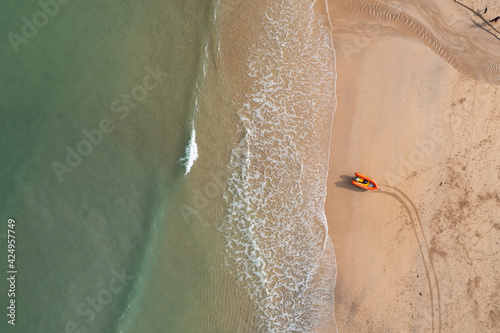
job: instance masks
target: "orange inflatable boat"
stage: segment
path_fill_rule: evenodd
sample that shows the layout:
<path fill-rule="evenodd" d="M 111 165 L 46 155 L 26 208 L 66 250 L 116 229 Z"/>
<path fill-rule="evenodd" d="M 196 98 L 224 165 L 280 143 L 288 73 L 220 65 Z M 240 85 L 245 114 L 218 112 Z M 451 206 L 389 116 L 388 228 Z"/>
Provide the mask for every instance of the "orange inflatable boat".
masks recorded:
<path fill-rule="evenodd" d="M 354 185 L 366 190 L 380 190 L 380 189 L 375 181 L 368 177 L 357 172 L 355 173 L 356 177 L 350 182 Z"/>

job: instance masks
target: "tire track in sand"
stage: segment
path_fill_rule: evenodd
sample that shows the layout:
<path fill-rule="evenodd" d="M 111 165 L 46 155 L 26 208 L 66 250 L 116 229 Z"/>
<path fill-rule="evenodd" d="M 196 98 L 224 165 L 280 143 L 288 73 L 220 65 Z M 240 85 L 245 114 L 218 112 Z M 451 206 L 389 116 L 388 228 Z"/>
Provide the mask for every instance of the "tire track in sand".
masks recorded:
<path fill-rule="evenodd" d="M 429 286 L 431 302 L 432 328 L 431 332 L 435 332 L 435 317 L 437 317 L 437 332 L 441 332 L 441 299 L 438 280 L 430 252 L 430 248 L 427 241 L 423 228 L 420 216 L 416 207 L 412 200 L 403 192 L 397 188 L 386 184 L 381 184 L 386 188 L 392 189 L 395 193 L 386 190 L 382 191 L 377 191 L 374 193 L 380 193 L 388 195 L 400 202 L 410 218 L 412 229 L 416 238 L 423 263 L 427 279 Z"/>

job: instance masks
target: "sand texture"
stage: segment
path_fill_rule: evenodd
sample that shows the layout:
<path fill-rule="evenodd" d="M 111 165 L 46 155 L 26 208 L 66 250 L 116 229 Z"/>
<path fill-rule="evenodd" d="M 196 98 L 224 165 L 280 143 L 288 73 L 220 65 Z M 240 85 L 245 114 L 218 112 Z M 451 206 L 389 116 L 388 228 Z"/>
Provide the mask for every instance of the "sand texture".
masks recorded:
<path fill-rule="evenodd" d="M 340 332 L 498 332 L 500 328 L 500 217 L 500 195 L 496 185 L 500 179 L 500 143 L 498 132 L 500 125 L 500 75 L 500 40 L 493 36 L 500 24 L 489 26 L 477 15 L 453 1 L 328 1 L 337 58 L 338 82 L 338 107 L 335 115 L 331 148 L 326 212 L 338 262 L 338 277 L 336 291 L 336 318 Z M 380 182 L 384 191 L 369 193 L 354 188 L 349 182 L 355 170 L 368 175 Z M 500 14 L 499 5 L 482 1 L 462 2 L 482 14 L 488 4 L 485 22 Z"/>

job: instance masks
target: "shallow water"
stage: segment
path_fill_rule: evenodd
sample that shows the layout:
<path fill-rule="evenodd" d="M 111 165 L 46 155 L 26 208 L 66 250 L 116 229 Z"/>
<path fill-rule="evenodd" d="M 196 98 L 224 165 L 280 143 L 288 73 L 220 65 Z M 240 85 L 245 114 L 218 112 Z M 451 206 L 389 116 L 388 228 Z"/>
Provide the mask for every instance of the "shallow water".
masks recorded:
<path fill-rule="evenodd" d="M 4 166 L 0 172 L 2 187 L 0 194 L 2 222 L 11 217 L 17 220 L 18 308 L 18 322 L 13 332 L 62 332 L 73 324 L 84 332 L 117 332 L 126 307 L 141 293 L 140 283 L 143 273 L 160 254 L 153 246 L 161 225 L 176 223 L 175 219 L 166 217 L 166 208 L 180 190 L 185 168 L 178 161 L 183 155 L 190 136 L 197 82 L 200 78 L 205 30 L 209 23 L 210 3 L 191 1 L 150 2 L 146 6 L 113 2 L 84 4 L 71 2 L 51 9 L 54 14 L 27 42 L 17 45 L 17 53 L 7 38 L 2 38 L 1 59 L 2 86 L 0 102 L 2 143 L 0 150 Z M 2 31 L 23 36 L 23 17 L 32 20 L 42 9 L 36 2 L 0 5 Z M 135 277 L 124 281 L 123 289 L 113 284 L 117 274 Z M 183 255 L 172 251 L 160 255 L 179 260 Z M 3 319 L 0 323 L 0 331 L 13 330 Z M 111 283 L 119 292 L 109 292 Z M 2 254 L 6 245 L 2 238 Z M 93 308 L 92 298 L 98 302 Z M 0 232 L 5 233 L 5 222 Z"/>
<path fill-rule="evenodd" d="M 288 1 L 279 1 L 268 8 L 262 25 L 264 32 L 249 50 L 248 75 L 254 80 L 250 90 L 243 98 L 237 113 L 243 138 L 233 150 L 230 163 L 231 175 L 225 198 L 228 210 L 222 229 L 226 238 L 227 265 L 256 306 L 256 327 L 265 332 L 308 332 L 328 327 L 330 331 L 335 331 L 333 308 L 333 292 L 336 268 L 332 245 L 327 233 L 327 226 L 323 208 L 325 199 L 330 128 L 335 107 L 335 71 L 334 52 L 329 32 L 311 4 L 298 4 Z"/>
<path fill-rule="evenodd" d="M 15 218 L 17 227 L 17 320 L 15 328 L 0 320 L 1 332 L 204 332 L 309 331 L 333 323 L 334 253 L 327 235 L 323 206 L 325 198 L 329 132 L 335 103 L 335 73 L 333 51 L 328 31 L 315 21 L 322 20 L 309 6 L 285 2 L 268 7 L 266 17 L 260 17 L 266 34 L 255 41 L 243 70 L 251 76 L 251 90 L 241 94 L 230 85 L 232 73 L 224 70 L 230 60 L 221 58 L 221 34 L 227 33 L 218 21 L 234 3 L 205 2 L 192 0 L 130 4 L 116 1 L 86 4 L 70 2 L 48 8 L 47 22 L 31 32 L 30 38 L 23 35 L 23 16 L 32 22 L 42 9 L 38 4 L 5 3 L 0 5 L 0 25 L 6 36 L 0 50 L 2 81 L 0 93 L 1 158 L 4 164 L 0 172 L 1 235 L 6 233 L 6 219 Z M 1 254 L 6 254 L 6 238 L 0 238 Z M 0 288 L 4 294 L 6 283 L 2 280 Z"/>

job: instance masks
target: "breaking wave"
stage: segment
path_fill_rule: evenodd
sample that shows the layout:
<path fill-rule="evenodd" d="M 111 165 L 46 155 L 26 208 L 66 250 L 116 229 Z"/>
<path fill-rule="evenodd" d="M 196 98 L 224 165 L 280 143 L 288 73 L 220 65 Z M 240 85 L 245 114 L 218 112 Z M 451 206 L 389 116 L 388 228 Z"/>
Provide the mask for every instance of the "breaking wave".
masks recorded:
<path fill-rule="evenodd" d="M 186 170 L 185 173 L 186 176 L 189 173 L 195 161 L 197 160 L 198 156 L 198 149 L 196 141 L 196 134 L 194 126 L 194 122 L 192 125 L 192 129 L 190 141 L 188 145 L 186 146 L 185 151 L 185 157 L 182 158 L 178 161 L 184 164 Z"/>
<path fill-rule="evenodd" d="M 226 267 L 246 291 L 258 312 L 253 321 L 257 331 L 274 332 L 336 332 L 333 294 L 336 276 L 336 263 L 324 212 L 328 166 L 329 143 L 332 120 L 336 105 L 335 88 L 336 76 L 334 51 L 326 17 L 320 16 L 313 7 L 314 2 L 300 2 L 284 0 L 267 9 L 263 26 L 265 32 L 250 49 L 247 74 L 254 80 L 251 92 L 244 96 L 238 111 L 243 140 L 233 149 L 229 164 L 230 174 L 227 190 L 224 197 L 228 212 L 222 227 L 226 240 Z"/>

